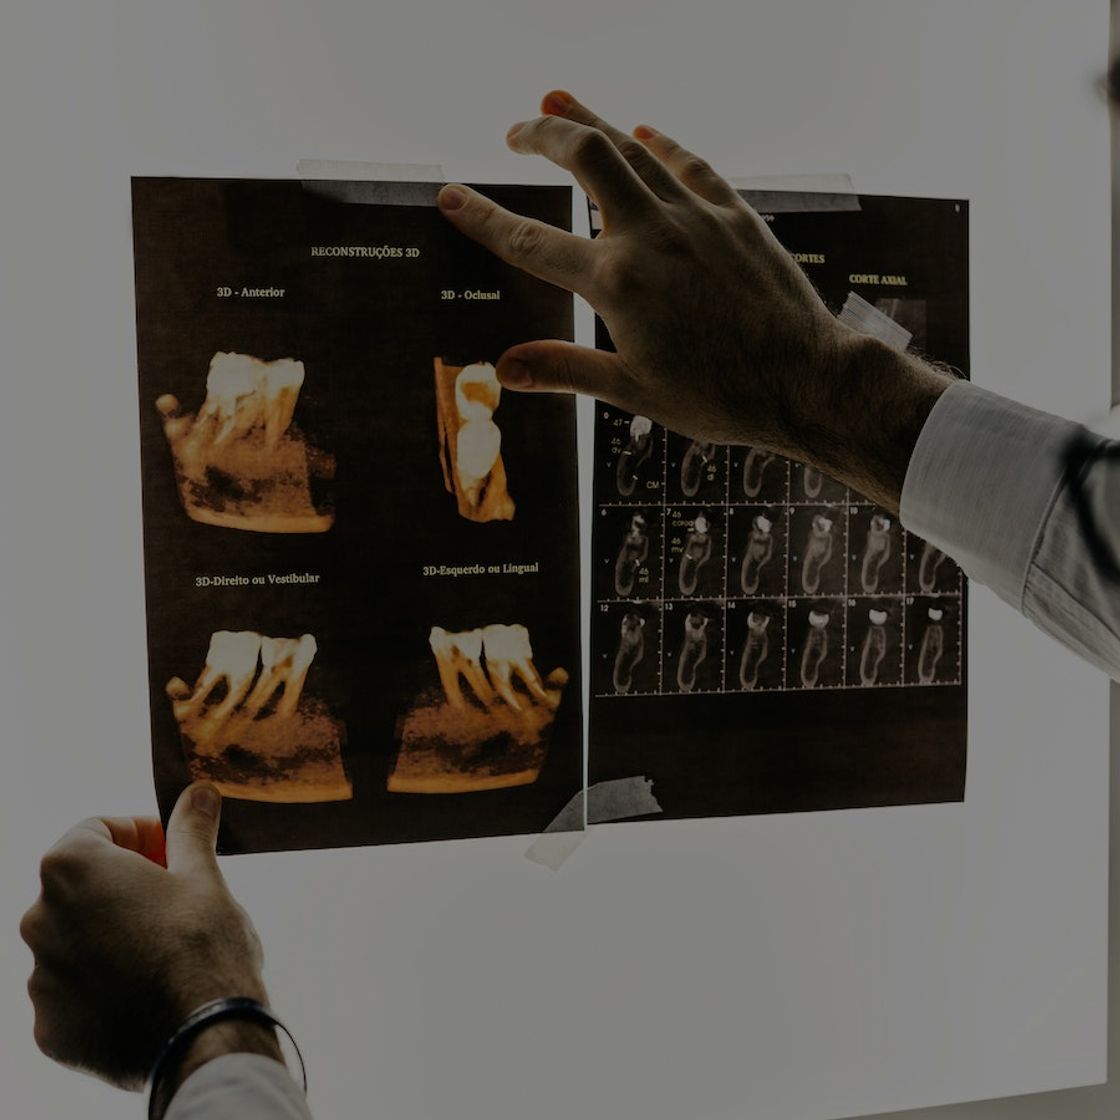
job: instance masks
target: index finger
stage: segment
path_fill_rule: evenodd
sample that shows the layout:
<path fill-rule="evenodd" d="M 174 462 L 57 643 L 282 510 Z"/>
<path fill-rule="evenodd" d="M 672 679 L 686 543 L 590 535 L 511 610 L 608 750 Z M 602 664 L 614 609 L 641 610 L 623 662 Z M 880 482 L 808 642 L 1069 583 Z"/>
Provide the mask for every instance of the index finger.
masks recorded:
<path fill-rule="evenodd" d="M 142 817 L 93 817 L 80 822 L 59 843 L 66 841 L 67 837 L 107 841 L 117 847 L 135 852 L 160 865 L 166 864 L 164 828 L 158 818 Z"/>
<path fill-rule="evenodd" d="M 510 212 L 478 192 L 460 184 L 446 184 L 439 193 L 436 200 L 443 214 L 462 232 L 487 248 L 503 260 L 541 279 L 570 291 L 583 295 L 591 280 L 593 260 L 593 245 L 591 241 L 538 220 Z"/>

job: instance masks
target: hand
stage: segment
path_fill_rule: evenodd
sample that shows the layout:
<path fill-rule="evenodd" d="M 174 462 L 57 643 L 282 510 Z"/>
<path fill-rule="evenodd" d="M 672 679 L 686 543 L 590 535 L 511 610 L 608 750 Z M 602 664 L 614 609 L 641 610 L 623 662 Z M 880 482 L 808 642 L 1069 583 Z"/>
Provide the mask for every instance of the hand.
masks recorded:
<path fill-rule="evenodd" d="M 898 403 L 904 422 L 921 421 L 951 379 L 841 325 L 762 220 L 708 164 L 652 128 L 640 126 L 627 136 L 566 94 L 557 90 L 544 98 L 541 117 L 512 126 L 506 140 L 515 151 L 541 154 L 570 171 L 601 210 L 604 230 L 592 241 L 507 211 L 463 185 L 446 185 L 437 201 L 454 226 L 511 264 L 584 297 L 606 323 L 617 352 L 607 353 L 556 340 L 521 343 L 507 350 L 496 365 L 499 378 L 507 388 L 585 392 L 700 441 L 751 445 L 812 463 L 895 506 L 916 430 L 897 433 L 876 414 Z"/>
<path fill-rule="evenodd" d="M 41 861 L 42 894 L 21 920 L 21 934 L 34 953 L 35 966 L 27 987 L 35 1010 L 35 1040 L 44 1054 L 123 1088 L 140 1089 L 161 1046 L 187 1015 L 210 999 L 237 995 L 267 1000 L 260 974 L 263 952 L 248 916 L 227 889 L 214 855 L 221 797 L 211 785 L 197 784 L 184 791 L 171 815 L 165 839 L 159 820 L 143 818 L 91 818 L 72 828 Z M 213 1031 L 225 1030 L 226 1049 L 253 1049 L 279 1058 L 274 1039 L 256 1027 L 256 1033 L 234 1030 L 242 1024 L 220 1024 Z M 193 1055 L 213 1056 L 214 1034 L 205 1031 Z"/>

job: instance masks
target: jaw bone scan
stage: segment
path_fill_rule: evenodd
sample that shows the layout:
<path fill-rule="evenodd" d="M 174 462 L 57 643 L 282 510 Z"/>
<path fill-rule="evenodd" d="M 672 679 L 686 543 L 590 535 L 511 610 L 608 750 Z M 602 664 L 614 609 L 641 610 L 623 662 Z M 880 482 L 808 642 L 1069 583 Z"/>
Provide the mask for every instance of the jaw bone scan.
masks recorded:
<path fill-rule="evenodd" d="M 881 664 L 885 656 L 887 647 L 887 636 L 885 626 L 888 619 L 887 612 L 873 608 L 868 611 L 869 626 L 861 647 L 859 672 L 861 684 L 865 687 L 876 685 Z"/>
<path fill-rule="evenodd" d="M 629 428 L 629 440 L 619 457 L 616 468 L 616 487 L 621 496 L 631 496 L 637 484 L 639 470 L 650 456 L 653 448 L 652 421 L 646 417 L 636 414 L 631 421 Z"/>
<path fill-rule="evenodd" d="M 682 594 L 691 595 L 695 593 L 701 569 L 709 561 L 712 550 L 712 542 L 708 518 L 703 514 L 699 514 L 694 522 L 681 557 L 678 578 L 678 584 Z"/>
<path fill-rule="evenodd" d="M 614 572 L 615 592 L 622 597 L 629 597 L 634 589 L 638 570 L 645 561 L 649 550 L 649 539 L 646 531 L 647 523 L 641 513 L 635 513 L 617 555 Z"/>
<path fill-rule="evenodd" d="M 558 667 L 543 681 L 534 664 L 529 631 L 522 625 L 493 624 L 467 631 L 451 632 L 438 626 L 431 629 L 429 639 L 443 692 L 424 692 L 399 724 L 401 747 L 387 786 L 391 792 L 442 794 L 500 789 L 529 784 L 537 780 L 547 752 L 547 738 L 570 674 Z"/>
<path fill-rule="evenodd" d="M 283 802 L 311 802 L 351 799 L 352 787 L 345 773 L 341 755 L 341 726 L 318 699 L 303 695 L 304 684 L 318 645 L 310 633 L 298 638 L 272 638 L 250 631 L 212 633 L 206 663 L 193 688 L 180 678 L 172 678 L 165 687 L 183 741 L 192 778 L 212 780 L 225 796 L 253 800 Z"/>
<path fill-rule="evenodd" d="M 636 612 L 628 612 L 623 616 L 620 627 L 619 643 L 614 662 L 612 677 L 612 683 L 616 693 L 627 694 L 632 686 L 634 671 L 643 658 L 645 650 L 643 631 L 646 619 Z"/>
<path fill-rule="evenodd" d="M 334 521 L 332 512 L 314 508 L 311 492 L 311 479 L 333 477 L 334 463 L 332 456 L 311 447 L 292 420 L 304 375 L 304 363 L 289 358 L 268 362 L 245 354 L 218 352 L 211 359 L 206 384 L 206 397 L 197 415 L 182 415 L 179 399 L 167 393 L 155 401 L 173 458 L 180 499 L 187 515 L 195 521 L 227 528 L 276 533 L 324 533 Z"/>
<path fill-rule="evenodd" d="M 774 545 L 772 533 L 772 523 L 763 513 L 754 517 L 740 571 L 740 584 L 745 595 L 754 595 L 758 589 L 763 568 L 770 560 L 773 554 Z"/>
<path fill-rule="evenodd" d="M 833 521 L 821 514 L 814 514 L 802 564 L 801 579 L 804 591 L 808 594 L 816 594 L 820 584 L 821 571 L 831 558 L 833 549 L 832 527 Z"/>
<path fill-rule="evenodd" d="M 890 518 L 877 514 L 871 517 L 861 560 L 860 578 L 863 591 L 868 594 L 874 594 L 878 589 L 881 569 L 890 556 L 891 548 L 890 531 L 891 525 Z"/>
<path fill-rule="evenodd" d="M 769 655 L 769 640 L 768 631 L 770 616 L 762 611 L 750 611 L 747 621 L 747 637 L 740 660 L 739 675 L 741 684 L 745 689 L 754 690 L 758 684 L 760 670 Z"/>
<path fill-rule="evenodd" d="M 943 613 L 942 609 L 930 607 L 927 613 L 929 621 L 924 630 L 920 645 L 918 664 L 918 674 L 920 683 L 925 684 L 935 683 L 938 666 L 944 652 L 944 629 L 942 623 Z"/>
<path fill-rule="evenodd" d="M 691 692 L 695 686 L 697 671 L 702 662 L 707 658 L 708 644 L 707 628 L 711 618 L 699 611 L 690 611 L 684 621 L 684 636 L 678 661 L 677 672 L 677 683 L 681 692 Z"/>
<path fill-rule="evenodd" d="M 480 522 L 513 519 L 515 505 L 507 489 L 507 478 L 501 454 L 502 433 L 492 418 L 501 398 L 501 389 L 493 364 L 481 363 L 464 366 L 447 365 L 438 357 L 434 361 L 440 463 L 447 492 L 455 494 L 460 515 L 469 520 Z"/>
<path fill-rule="evenodd" d="M 827 657 L 829 650 L 827 627 L 831 616 L 825 611 L 811 610 L 809 614 L 809 626 L 801 658 L 800 675 L 803 686 L 807 688 L 814 688 L 818 684 L 820 667 Z"/>
<path fill-rule="evenodd" d="M 945 554 L 928 542 L 923 542 L 923 546 L 919 566 L 919 586 L 921 591 L 928 594 L 934 591 L 937 581 L 937 574 L 938 570 L 946 558 Z"/>
<path fill-rule="evenodd" d="M 766 469 L 775 458 L 774 454 L 751 447 L 744 462 L 743 477 L 743 490 L 747 497 L 758 497 L 763 485 Z"/>
<path fill-rule="evenodd" d="M 713 442 L 692 441 L 683 458 L 681 466 L 681 488 L 684 495 L 690 497 L 697 493 L 704 478 L 704 470 L 716 455 L 716 446 Z"/>

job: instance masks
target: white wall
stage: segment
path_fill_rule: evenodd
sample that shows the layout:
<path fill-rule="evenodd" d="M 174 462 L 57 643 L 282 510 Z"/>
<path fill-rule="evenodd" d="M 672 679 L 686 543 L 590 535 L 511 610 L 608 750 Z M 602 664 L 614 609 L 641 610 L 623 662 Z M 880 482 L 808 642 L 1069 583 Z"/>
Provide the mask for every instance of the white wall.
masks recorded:
<path fill-rule="evenodd" d="M 3 403 L 0 407 L 0 708 L 6 715 L 0 814 L 0 1098 L 15 1116 L 120 1116 L 116 1093 L 51 1066 L 34 1051 L 23 984 L 30 962 L 14 927 L 35 892 L 37 854 L 82 815 L 150 810 L 128 193 L 130 173 L 290 176 L 304 157 L 436 163 L 463 180 L 560 179 L 545 164 L 508 153 L 502 135 L 552 85 L 566 86 L 618 122 L 663 126 L 733 175 L 847 170 L 863 191 L 965 196 L 973 201 L 974 379 L 1065 415 L 1086 416 L 1108 403 L 1107 120 L 1090 87 L 1106 60 L 1106 13 L 1099 3 L 1032 0 L 799 0 L 641 5 L 635 0 L 377 4 L 335 1 L 23 3 L 7 5 L 0 42 Z M 968 802 L 951 806 L 602 828 L 554 875 L 523 860 L 524 839 L 241 858 L 225 866 L 267 944 L 272 995 L 306 1047 L 319 1115 L 546 1119 L 572 1117 L 804 1120 L 1087 1083 L 1104 1076 L 1107 768 L 1106 684 L 978 589 L 973 596 L 971 747 Z M 1114 1115 L 1104 1089 L 937 1113 L 967 1117 Z"/>

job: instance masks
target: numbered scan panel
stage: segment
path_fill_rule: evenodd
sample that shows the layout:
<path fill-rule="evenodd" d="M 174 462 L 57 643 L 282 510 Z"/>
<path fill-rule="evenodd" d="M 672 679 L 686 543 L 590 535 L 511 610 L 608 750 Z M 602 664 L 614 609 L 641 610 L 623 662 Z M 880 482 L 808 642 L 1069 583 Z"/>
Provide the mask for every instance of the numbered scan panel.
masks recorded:
<path fill-rule="evenodd" d="M 504 394 L 493 367 L 503 349 L 525 339 L 573 336 L 570 296 L 511 268 L 454 231 L 434 207 L 435 184 L 136 179 L 133 191 L 148 629 L 155 778 L 164 813 L 189 779 L 210 778 L 225 794 L 222 846 L 230 851 L 346 845 L 541 831 L 582 784 L 574 404 L 564 397 Z M 511 210 L 569 229 L 571 197 L 568 187 L 478 187 Z"/>
<path fill-rule="evenodd" d="M 590 780 L 647 774 L 667 816 L 696 816 L 958 800 L 963 798 L 966 760 L 965 589 L 961 571 L 943 553 L 903 529 L 896 516 L 814 469 L 756 448 L 719 446 L 689 438 L 599 402 L 595 422 Z M 778 238 L 795 254 L 830 307 L 849 325 L 967 373 L 967 209 L 964 202 L 862 197 L 849 210 L 764 214 Z M 597 319 L 597 345 L 611 349 L 609 334 Z"/>

